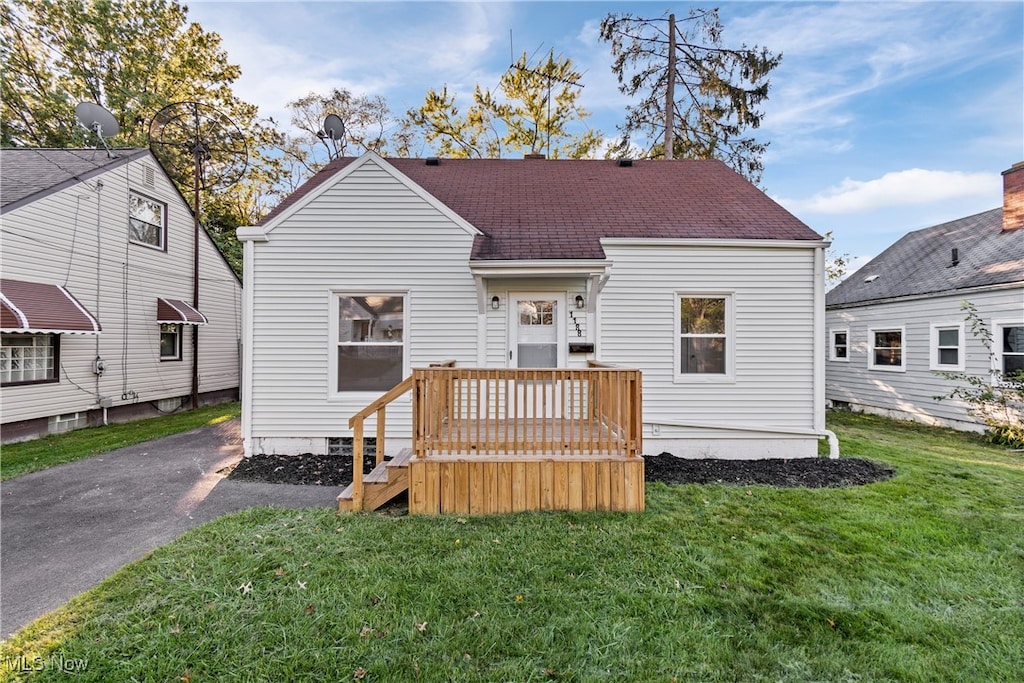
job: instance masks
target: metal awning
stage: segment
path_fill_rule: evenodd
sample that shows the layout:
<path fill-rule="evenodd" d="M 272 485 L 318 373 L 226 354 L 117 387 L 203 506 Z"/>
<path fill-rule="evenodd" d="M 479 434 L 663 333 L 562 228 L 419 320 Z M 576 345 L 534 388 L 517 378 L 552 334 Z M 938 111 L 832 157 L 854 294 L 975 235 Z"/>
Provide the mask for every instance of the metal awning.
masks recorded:
<path fill-rule="evenodd" d="M 0 333 L 99 334 L 102 329 L 98 320 L 70 293 L 63 286 L 6 279 L 1 279 L 0 284 Z"/>
<path fill-rule="evenodd" d="M 208 324 L 208 320 L 204 314 L 191 305 L 181 300 L 168 298 L 157 298 L 157 322 L 161 324 L 180 324 L 203 325 Z"/>

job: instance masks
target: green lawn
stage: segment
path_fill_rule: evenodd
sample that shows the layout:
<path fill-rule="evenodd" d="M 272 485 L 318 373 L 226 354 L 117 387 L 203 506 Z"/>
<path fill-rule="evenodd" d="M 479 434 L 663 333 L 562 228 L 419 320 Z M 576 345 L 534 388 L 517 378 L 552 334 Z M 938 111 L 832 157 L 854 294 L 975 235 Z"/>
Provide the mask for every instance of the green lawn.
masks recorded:
<path fill-rule="evenodd" d="M 194 410 L 129 422 L 83 429 L 29 441 L 5 445 L 0 448 L 0 479 L 6 480 L 20 475 L 88 457 L 123 447 L 229 420 L 239 415 L 239 404 L 236 402 L 205 407 Z"/>
<path fill-rule="evenodd" d="M 38 661 L 43 668 L 32 680 L 60 680 L 59 662 L 88 662 L 75 681 L 528 681 L 1019 681 L 1024 659 L 1024 458 L 970 436 L 850 414 L 830 417 L 846 456 L 864 456 L 894 465 L 897 477 L 874 485 L 838 490 L 649 485 L 645 514 L 539 513 L 483 518 L 420 518 L 367 514 L 339 516 L 329 510 L 252 510 L 224 518 L 192 531 L 30 626 L 0 647 L 4 664 Z"/>

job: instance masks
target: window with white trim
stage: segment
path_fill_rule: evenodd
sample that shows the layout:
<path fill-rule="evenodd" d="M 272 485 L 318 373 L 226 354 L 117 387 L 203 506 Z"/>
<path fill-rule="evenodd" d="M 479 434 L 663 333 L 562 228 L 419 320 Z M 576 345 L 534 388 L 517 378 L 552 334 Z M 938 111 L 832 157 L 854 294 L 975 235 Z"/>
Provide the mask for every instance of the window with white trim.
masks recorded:
<path fill-rule="evenodd" d="M 334 301 L 337 328 L 335 338 L 335 374 L 333 390 L 337 392 L 384 392 L 399 384 L 403 379 L 405 367 L 405 296 L 401 294 L 377 294 L 369 295 L 335 294 Z"/>
<path fill-rule="evenodd" d="M 27 334 L 13 333 L 0 335 L 0 382 L 3 386 L 59 382 L 59 334 Z"/>
<path fill-rule="evenodd" d="M 687 293 L 677 295 L 676 376 L 677 380 L 699 380 L 730 379 L 732 375 L 732 295 L 708 295 Z"/>
<path fill-rule="evenodd" d="M 160 323 L 160 361 L 177 361 L 182 359 L 182 324 Z"/>
<path fill-rule="evenodd" d="M 868 367 L 872 369 L 892 371 L 905 371 L 905 351 L 904 344 L 905 330 L 902 326 L 897 328 L 881 328 L 869 330 L 869 342 Z"/>
<path fill-rule="evenodd" d="M 134 192 L 130 192 L 129 199 L 129 242 L 162 250 L 166 250 L 167 212 L 167 207 L 164 203 Z"/>
<path fill-rule="evenodd" d="M 930 369 L 940 371 L 964 371 L 964 323 L 950 323 L 948 324 L 932 324 L 930 330 Z"/>
<path fill-rule="evenodd" d="M 830 330 L 830 346 L 829 359 L 833 361 L 841 361 L 845 362 L 849 360 L 849 331 L 847 328 Z"/>
<path fill-rule="evenodd" d="M 996 355 L 997 368 L 1005 377 L 1019 373 L 1024 373 L 1024 322 L 1011 322 L 1007 323 L 997 322 L 994 326 L 994 348 Z"/>

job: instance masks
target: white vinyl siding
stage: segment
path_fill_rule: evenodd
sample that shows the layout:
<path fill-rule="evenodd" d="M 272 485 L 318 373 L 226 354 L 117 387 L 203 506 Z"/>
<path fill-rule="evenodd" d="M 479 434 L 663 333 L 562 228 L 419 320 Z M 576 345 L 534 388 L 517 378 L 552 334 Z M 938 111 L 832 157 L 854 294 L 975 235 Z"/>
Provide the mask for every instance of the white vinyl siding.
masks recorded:
<path fill-rule="evenodd" d="M 636 246 L 604 243 L 605 254 L 614 265 L 600 297 L 598 355 L 601 361 L 639 368 L 643 373 L 644 423 L 672 422 L 759 425 L 810 430 L 814 428 L 814 330 L 815 308 L 814 249 L 711 246 Z M 733 306 L 733 382 L 677 384 L 678 294 L 700 293 L 730 293 Z M 722 431 L 706 431 L 708 438 L 722 438 Z M 698 429 L 689 436 L 701 436 Z M 757 438 L 735 433 L 744 438 Z"/>
<path fill-rule="evenodd" d="M 931 329 L 933 325 L 963 321 L 965 317 L 960 305 L 966 298 L 976 306 L 982 319 L 994 334 L 997 321 L 1024 323 L 1020 313 L 1024 287 L 1018 287 L 908 299 L 865 306 L 838 308 L 827 312 L 827 323 L 831 326 L 848 325 L 850 330 L 850 364 L 828 363 L 826 370 L 826 400 L 850 407 L 928 423 L 978 430 L 976 417 L 968 416 L 964 403 L 951 399 L 936 401 L 933 397 L 946 394 L 958 385 L 932 371 Z M 878 372 L 868 369 L 868 330 L 901 327 L 905 330 L 905 372 Z M 987 379 L 990 373 L 990 358 L 981 341 L 966 328 L 962 336 L 964 372 Z"/>
<path fill-rule="evenodd" d="M 332 318 L 336 316 L 336 293 L 405 293 L 407 370 L 452 358 L 467 367 L 477 365 L 478 316 L 476 287 L 468 263 L 474 237 L 371 160 L 342 178 L 331 182 L 315 200 L 295 211 L 270 232 L 267 243 L 253 243 L 254 262 L 245 264 L 254 274 L 251 435 L 254 452 L 260 452 L 262 441 L 314 439 L 326 449 L 326 438 L 352 435 L 347 420 L 383 392 L 336 392 L 332 366 Z M 389 406 L 387 413 L 388 432 L 408 439 L 412 433 L 408 395 Z M 375 420 L 367 421 L 367 430 L 374 430 Z"/>
<path fill-rule="evenodd" d="M 187 396 L 191 392 L 192 326 L 184 326 L 182 334 L 182 363 L 161 362 L 160 327 L 157 322 L 157 296 L 192 301 L 193 220 L 188 205 L 148 154 L 111 168 L 107 172 L 3 213 L 2 270 L 5 278 L 64 285 L 100 322 L 103 331 L 99 336 L 60 335 L 60 383 L 3 388 L 3 423 L 97 409 L 97 395 L 111 399 L 113 406 Z M 232 389 L 238 386 L 241 301 L 241 286 L 205 232 L 200 234 L 200 308 L 210 320 L 200 331 L 199 393 Z M 167 250 L 128 247 L 129 198 L 149 166 L 154 170 L 154 186 L 138 188 L 167 206 Z M 102 357 L 107 370 L 99 379 L 92 370 L 95 357 Z M 102 179 L 102 189 L 97 189 L 95 179 Z"/>

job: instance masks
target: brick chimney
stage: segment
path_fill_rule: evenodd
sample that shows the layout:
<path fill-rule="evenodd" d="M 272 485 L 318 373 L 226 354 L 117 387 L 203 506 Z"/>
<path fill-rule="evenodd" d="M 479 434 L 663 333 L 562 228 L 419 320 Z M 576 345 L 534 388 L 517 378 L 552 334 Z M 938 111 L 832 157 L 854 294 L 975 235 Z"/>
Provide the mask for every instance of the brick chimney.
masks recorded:
<path fill-rule="evenodd" d="M 1003 172 L 1004 188 L 1002 232 L 1024 228 L 1024 161 L 1013 164 L 1011 168 Z"/>

